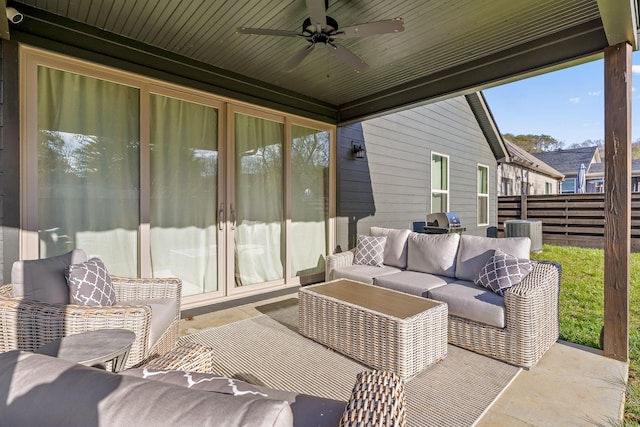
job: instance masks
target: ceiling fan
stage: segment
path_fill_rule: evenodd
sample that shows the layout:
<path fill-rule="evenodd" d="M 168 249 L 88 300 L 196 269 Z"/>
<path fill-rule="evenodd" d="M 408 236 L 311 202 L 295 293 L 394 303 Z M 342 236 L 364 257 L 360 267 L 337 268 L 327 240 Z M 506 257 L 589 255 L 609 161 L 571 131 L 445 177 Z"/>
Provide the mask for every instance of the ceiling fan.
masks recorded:
<path fill-rule="evenodd" d="M 400 32 L 404 30 L 404 22 L 402 18 L 371 22 L 340 28 L 336 20 L 326 14 L 329 0 L 305 0 L 310 16 L 303 21 L 301 33 L 291 31 L 271 29 L 240 27 L 236 29 L 236 33 L 247 34 L 292 37 L 300 37 L 305 39 L 309 44 L 290 58 L 284 65 L 285 71 L 292 71 L 318 46 L 325 46 L 331 54 L 358 72 L 365 72 L 369 66 L 360 58 L 348 49 L 338 44 L 334 43 L 335 39 L 359 37 L 382 34 Z"/>

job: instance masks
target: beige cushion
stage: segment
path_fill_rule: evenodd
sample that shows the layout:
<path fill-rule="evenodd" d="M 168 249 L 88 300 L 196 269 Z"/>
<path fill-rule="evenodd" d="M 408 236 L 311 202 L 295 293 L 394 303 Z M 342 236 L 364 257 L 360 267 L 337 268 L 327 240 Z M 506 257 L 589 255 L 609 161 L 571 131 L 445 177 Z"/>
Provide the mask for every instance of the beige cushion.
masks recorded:
<path fill-rule="evenodd" d="M 455 276 L 456 258 L 460 236 L 458 233 L 444 234 L 432 234 L 416 233 L 412 232 L 409 236 L 408 241 L 408 253 L 407 270 L 416 271 L 426 273 L 453 277 Z"/>
<path fill-rule="evenodd" d="M 519 258 L 530 259 L 531 240 L 527 237 L 493 238 L 478 236 L 462 235 L 460 241 L 456 265 L 455 276 L 459 279 L 473 282 L 478 276 L 480 271 L 494 254 L 496 249 L 500 249 L 504 252 Z"/>
<path fill-rule="evenodd" d="M 370 227 L 370 233 L 372 236 L 381 237 L 383 236 L 387 238 L 384 251 L 384 264 L 390 266 L 401 268 L 403 269 L 407 267 L 407 240 L 411 231 L 407 229 L 394 229 L 379 227 Z"/>

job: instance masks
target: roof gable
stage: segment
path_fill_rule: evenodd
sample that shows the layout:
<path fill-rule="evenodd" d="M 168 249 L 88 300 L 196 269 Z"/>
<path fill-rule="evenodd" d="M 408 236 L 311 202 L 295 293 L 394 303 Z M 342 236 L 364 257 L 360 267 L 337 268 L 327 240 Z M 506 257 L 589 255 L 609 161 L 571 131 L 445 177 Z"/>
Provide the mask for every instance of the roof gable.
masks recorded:
<path fill-rule="evenodd" d="M 598 147 L 594 146 L 590 147 L 585 147 L 574 149 L 559 150 L 532 154 L 538 159 L 544 162 L 560 172 L 568 176 L 573 176 L 578 174 L 581 164 L 583 164 L 588 168 L 592 163 L 596 163 L 600 160 L 599 155 L 597 156 Z"/>

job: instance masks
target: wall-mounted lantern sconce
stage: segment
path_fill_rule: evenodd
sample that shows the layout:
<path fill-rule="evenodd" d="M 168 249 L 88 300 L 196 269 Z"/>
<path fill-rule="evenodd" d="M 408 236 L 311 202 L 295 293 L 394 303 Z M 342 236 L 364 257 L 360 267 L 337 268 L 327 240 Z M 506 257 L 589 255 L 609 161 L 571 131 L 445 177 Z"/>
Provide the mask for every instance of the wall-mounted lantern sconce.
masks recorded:
<path fill-rule="evenodd" d="M 358 144 L 355 144 L 352 140 L 352 153 L 355 159 L 360 159 L 364 158 L 365 151 L 362 145 Z"/>

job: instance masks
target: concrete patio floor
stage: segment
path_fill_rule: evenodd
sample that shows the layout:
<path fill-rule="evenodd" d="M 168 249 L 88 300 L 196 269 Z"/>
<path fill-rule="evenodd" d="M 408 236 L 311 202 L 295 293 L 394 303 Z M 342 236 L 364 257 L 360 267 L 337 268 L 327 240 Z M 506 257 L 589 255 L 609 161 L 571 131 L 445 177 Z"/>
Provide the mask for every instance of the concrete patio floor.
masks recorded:
<path fill-rule="evenodd" d="M 604 357 L 599 350 L 559 341 L 550 349 L 534 368 L 522 371 L 504 391 L 475 425 L 481 427 L 567 426 L 617 426 L 622 425 L 625 385 L 628 372 L 628 364 Z M 182 319 L 180 323 L 180 334 L 185 335 L 206 328 L 226 324 L 263 314 L 254 307 L 292 297 L 292 294 L 284 296 L 195 316 L 190 320 Z"/>

